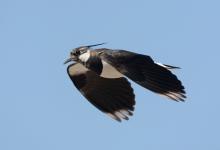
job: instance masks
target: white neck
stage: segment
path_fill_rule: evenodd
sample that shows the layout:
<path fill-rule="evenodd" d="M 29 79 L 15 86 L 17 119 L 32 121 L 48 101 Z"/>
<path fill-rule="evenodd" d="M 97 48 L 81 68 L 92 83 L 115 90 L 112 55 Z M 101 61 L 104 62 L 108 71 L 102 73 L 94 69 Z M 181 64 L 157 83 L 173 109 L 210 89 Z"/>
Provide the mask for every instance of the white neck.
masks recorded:
<path fill-rule="evenodd" d="M 87 62 L 88 58 L 89 60 L 90 55 L 90 51 L 89 50 L 85 53 L 80 55 L 79 58 L 82 62 Z"/>

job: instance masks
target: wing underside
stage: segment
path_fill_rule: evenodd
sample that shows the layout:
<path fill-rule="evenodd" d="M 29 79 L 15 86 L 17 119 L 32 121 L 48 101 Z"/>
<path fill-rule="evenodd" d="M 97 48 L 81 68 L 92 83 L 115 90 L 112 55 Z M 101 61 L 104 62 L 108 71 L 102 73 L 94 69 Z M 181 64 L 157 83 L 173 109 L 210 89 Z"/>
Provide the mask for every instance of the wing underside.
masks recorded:
<path fill-rule="evenodd" d="M 114 119 L 118 120 L 116 121 L 121 121 L 121 119 L 128 119 L 128 117 L 132 115 L 132 111 L 134 110 L 135 100 L 134 101 L 135 96 L 133 92 L 133 90 L 130 84 L 126 78 L 109 79 L 98 76 L 96 73 L 87 69 L 82 65 L 78 63 L 77 64 L 73 64 L 68 67 L 67 71 L 71 79 L 76 87 L 84 96 L 84 97 L 88 99 L 88 101 L 98 108 L 98 109 L 107 114 Z"/>

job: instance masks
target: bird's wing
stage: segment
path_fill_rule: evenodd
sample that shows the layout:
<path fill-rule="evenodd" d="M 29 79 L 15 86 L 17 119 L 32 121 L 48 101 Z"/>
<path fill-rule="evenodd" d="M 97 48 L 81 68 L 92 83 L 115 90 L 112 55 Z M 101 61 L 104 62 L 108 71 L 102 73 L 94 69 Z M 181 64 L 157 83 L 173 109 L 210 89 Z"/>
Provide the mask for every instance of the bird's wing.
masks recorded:
<path fill-rule="evenodd" d="M 121 50 L 97 49 L 99 50 L 96 51 L 100 53 L 101 60 L 102 59 L 113 66 L 114 67 L 120 72 L 129 78 L 143 87 L 144 87 L 152 91 L 167 97 L 176 101 L 182 101 L 186 98 L 185 93 L 184 87 L 181 82 L 170 70 L 170 69 L 179 68 L 177 67 L 166 65 L 162 65 L 158 63 L 155 63 L 150 56 L 143 55 L 123 50 Z"/>
<path fill-rule="evenodd" d="M 92 71 L 89 70 L 82 65 L 78 63 L 69 66 L 67 69 L 68 74 L 70 78 L 73 82 L 76 87 L 84 96 L 90 102 L 100 110 L 120 122 L 122 118 L 128 120 L 128 116 L 131 116 L 134 109 L 135 101 L 135 96 L 133 92 L 133 90 L 130 84 L 126 78 L 109 79 L 98 76 L 97 74 Z"/>

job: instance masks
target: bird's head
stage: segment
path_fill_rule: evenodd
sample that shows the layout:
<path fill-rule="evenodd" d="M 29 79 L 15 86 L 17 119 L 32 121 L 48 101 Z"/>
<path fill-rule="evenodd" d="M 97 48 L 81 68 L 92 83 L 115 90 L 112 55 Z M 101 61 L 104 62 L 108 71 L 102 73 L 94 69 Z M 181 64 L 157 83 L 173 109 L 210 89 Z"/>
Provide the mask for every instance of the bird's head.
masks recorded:
<path fill-rule="evenodd" d="M 102 43 L 98 44 L 84 46 L 81 46 L 73 49 L 70 53 L 70 58 L 69 58 L 63 63 L 65 64 L 72 61 L 78 62 L 81 61 L 80 58 L 81 56 L 89 52 L 89 50 L 93 47 L 105 44 L 106 43 Z"/>

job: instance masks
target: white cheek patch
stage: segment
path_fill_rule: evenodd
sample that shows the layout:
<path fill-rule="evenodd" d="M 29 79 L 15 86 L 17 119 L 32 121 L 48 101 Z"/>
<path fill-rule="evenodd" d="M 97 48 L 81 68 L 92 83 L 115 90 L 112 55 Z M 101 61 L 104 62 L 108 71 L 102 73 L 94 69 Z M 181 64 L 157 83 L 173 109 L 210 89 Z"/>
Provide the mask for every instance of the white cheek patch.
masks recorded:
<path fill-rule="evenodd" d="M 90 55 L 90 51 L 88 51 L 85 53 L 80 55 L 79 58 L 82 62 L 87 62 L 88 58 L 89 60 Z"/>

